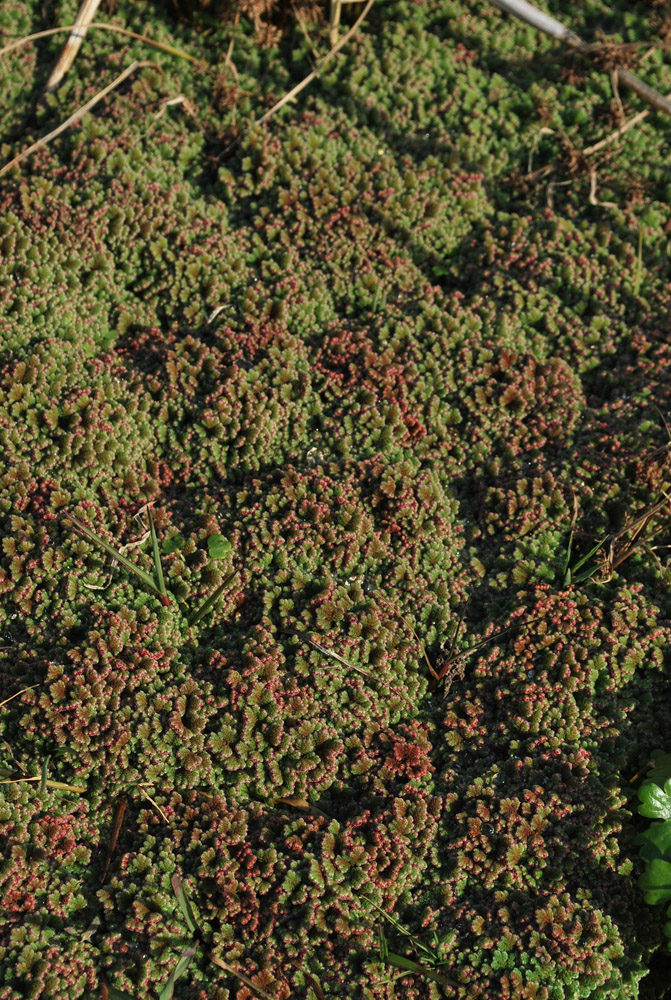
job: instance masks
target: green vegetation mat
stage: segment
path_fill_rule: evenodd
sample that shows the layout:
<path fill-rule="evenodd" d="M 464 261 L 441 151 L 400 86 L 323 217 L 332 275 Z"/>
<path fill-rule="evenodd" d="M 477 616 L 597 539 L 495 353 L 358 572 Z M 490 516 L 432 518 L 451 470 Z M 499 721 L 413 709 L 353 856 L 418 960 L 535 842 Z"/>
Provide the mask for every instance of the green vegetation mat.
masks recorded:
<path fill-rule="evenodd" d="M 92 28 L 62 87 L 39 100 L 65 35 L 48 36 L 1 57 L 0 166 L 56 127 L 137 59 L 147 61 L 82 119 L 0 178 L 0 998 L 131 998 L 325 1000 L 661 998 L 650 970 L 667 949 L 658 913 L 640 892 L 635 785 L 653 749 L 671 749 L 669 566 L 671 230 L 670 120 L 624 90 L 615 98 L 608 69 L 616 57 L 663 94 L 671 93 L 671 9 L 664 2 L 543 4 L 587 40 L 628 43 L 579 58 L 482 0 L 381 0 L 311 86 L 262 126 L 251 125 L 305 75 L 328 49 L 326 23 L 286 21 L 219 19 L 211 9 L 178 18 L 173 6 L 122 1 L 98 16 L 195 56 L 197 64 L 127 37 Z M 0 43 L 74 19 L 78 5 L 7 0 L 0 7 Z M 642 110 L 649 112 L 616 140 L 584 153 Z M 97 539 L 121 552 L 144 576 L 111 559 Z"/>

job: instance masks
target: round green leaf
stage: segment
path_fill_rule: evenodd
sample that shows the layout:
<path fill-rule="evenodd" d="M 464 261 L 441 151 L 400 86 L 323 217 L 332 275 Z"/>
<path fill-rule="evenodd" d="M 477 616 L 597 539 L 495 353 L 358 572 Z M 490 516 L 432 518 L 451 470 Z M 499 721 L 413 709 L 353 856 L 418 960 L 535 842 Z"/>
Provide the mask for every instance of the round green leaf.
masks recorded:
<path fill-rule="evenodd" d="M 639 813 L 646 817 L 666 820 L 671 819 L 671 779 L 667 779 L 663 789 L 653 782 L 645 782 L 638 790 L 638 796 L 642 803 L 639 807 Z"/>
<path fill-rule="evenodd" d="M 170 554 L 183 546 L 184 540 L 180 533 L 163 541 L 161 548 L 164 554 Z"/>
<path fill-rule="evenodd" d="M 662 858 L 671 861 L 671 821 L 667 821 L 654 823 L 636 838 L 636 844 L 641 846 L 640 855 L 644 860 L 651 861 L 655 858 Z"/>
<path fill-rule="evenodd" d="M 639 887 L 645 892 L 645 901 L 653 906 L 671 900 L 671 863 L 660 859 L 653 859 L 648 865 L 639 879 Z"/>
<path fill-rule="evenodd" d="M 216 560 L 225 558 L 230 552 L 232 548 L 231 543 L 220 534 L 215 534 L 208 537 L 208 549 L 211 558 Z"/>

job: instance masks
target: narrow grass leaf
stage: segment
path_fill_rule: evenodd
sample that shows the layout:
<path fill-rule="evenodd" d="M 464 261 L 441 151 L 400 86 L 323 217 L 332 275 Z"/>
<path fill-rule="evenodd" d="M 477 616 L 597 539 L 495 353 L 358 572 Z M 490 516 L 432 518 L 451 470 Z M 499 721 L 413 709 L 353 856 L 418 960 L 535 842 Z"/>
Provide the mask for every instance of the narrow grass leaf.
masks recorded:
<path fill-rule="evenodd" d="M 638 231 L 638 243 L 637 264 L 633 289 L 634 295 L 638 296 L 640 289 L 642 277 L 642 259 L 643 237 L 643 229 L 639 222 Z"/>
<path fill-rule="evenodd" d="M 98 545 L 107 553 L 119 561 L 128 571 L 133 573 L 141 579 L 143 583 L 147 586 L 154 592 L 162 596 L 160 591 L 152 578 L 110 545 L 106 541 L 99 537 L 82 522 L 72 514 L 67 514 L 68 519 L 72 521 L 79 532 L 83 534 L 87 539 Z"/>
<path fill-rule="evenodd" d="M 200 608 L 187 619 L 188 625 L 190 626 L 194 625 L 201 620 L 204 616 L 217 602 L 221 597 L 226 587 L 236 574 L 234 570 L 223 582 L 212 595 L 206 599 Z"/>
<path fill-rule="evenodd" d="M 43 794 L 46 792 L 48 783 L 48 767 L 51 757 L 52 756 L 48 755 L 43 762 L 42 766 L 41 775 L 40 793 Z"/>
<path fill-rule="evenodd" d="M 182 880 L 178 874 L 172 875 L 171 883 L 177 899 L 183 914 L 188 928 L 191 933 L 196 933 L 199 929 L 193 910 L 187 896 Z"/>
<path fill-rule="evenodd" d="M 136 998 L 125 992 L 108 986 L 107 989 L 108 1000 L 136 1000 Z"/>
<path fill-rule="evenodd" d="M 572 577 L 572 573 L 570 567 L 570 562 L 572 554 L 572 549 L 574 534 L 574 529 L 571 527 L 568 544 L 562 571 L 563 583 L 564 587 L 568 587 L 571 583 Z"/>
<path fill-rule="evenodd" d="M 567 571 L 571 575 L 573 582 L 580 582 L 592 576 L 598 571 L 599 567 L 595 567 L 576 577 L 576 572 L 591 558 L 597 553 L 606 542 L 609 536 L 599 542 L 585 555 L 579 560 L 573 568 Z"/>
<path fill-rule="evenodd" d="M 193 947 L 187 947 L 184 951 L 176 966 L 159 996 L 159 1000 L 172 1000 L 175 982 L 186 970 L 191 963 L 196 953 L 197 949 Z"/>
<path fill-rule="evenodd" d="M 392 952 L 388 952 L 386 959 L 387 963 L 398 968 L 418 973 L 424 977 L 446 986 L 455 987 L 459 986 L 456 981 L 445 975 L 436 972 L 409 959 L 403 957 Z"/>
<path fill-rule="evenodd" d="M 150 527 L 153 556 L 154 561 L 156 582 L 160 593 L 163 597 L 167 596 L 167 591 L 165 585 L 160 556 L 159 546 L 151 510 L 149 507 L 147 511 Z"/>

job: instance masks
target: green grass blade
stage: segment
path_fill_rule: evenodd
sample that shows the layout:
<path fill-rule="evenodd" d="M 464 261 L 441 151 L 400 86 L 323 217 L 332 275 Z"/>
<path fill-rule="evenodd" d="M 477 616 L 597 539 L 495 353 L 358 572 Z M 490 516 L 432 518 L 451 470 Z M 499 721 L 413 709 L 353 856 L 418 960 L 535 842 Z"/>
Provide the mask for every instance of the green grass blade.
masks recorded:
<path fill-rule="evenodd" d="M 563 566 L 562 574 L 564 587 L 567 587 L 571 584 L 572 572 L 570 568 L 570 562 L 572 554 L 572 549 L 574 534 L 574 529 L 571 528 L 567 550 Z"/>
<path fill-rule="evenodd" d="M 67 518 L 72 521 L 78 531 L 84 535 L 88 540 L 93 542 L 101 547 L 104 551 L 118 560 L 128 571 L 133 573 L 141 579 L 143 583 L 160 596 L 163 596 L 154 581 L 149 575 L 139 568 L 104 540 L 98 536 L 82 522 L 72 514 L 68 512 Z"/>
<path fill-rule="evenodd" d="M 643 237 L 643 229 L 639 222 L 638 231 L 638 245 L 637 262 L 633 290 L 635 296 L 639 295 L 642 277 L 642 259 Z"/>
<path fill-rule="evenodd" d="M 429 979 L 442 985 L 454 987 L 458 986 L 455 980 L 434 971 L 411 960 L 389 951 L 386 958 L 387 963 L 395 967 L 420 974 L 424 977 Z"/>
<path fill-rule="evenodd" d="M 192 908 L 187 896 L 182 880 L 179 875 L 173 875 L 171 881 L 172 886 L 190 932 L 195 933 L 199 928 Z"/>
<path fill-rule="evenodd" d="M 136 998 L 127 993 L 123 991 L 118 990 L 112 987 L 107 987 L 108 1000 L 136 1000 Z"/>
<path fill-rule="evenodd" d="M 159 591 L 163 597 L 167 596 L 167 591 L 165 585 L 160 556 L 159 546 L 151 510 L 149 507 L 147 511 L 150 527 L 155 573 Z"/>
<path fill-rule="evenodd" d="M 159 1000 L 171 1000 L 174 993 L 174 986 L 176 981 L 186 970 L 195 956 L 197 949 L 193 947 L 187 947 L 184 951 L 177 965 L 170 976 L 165 986 L 162 990 L 159 996 Z"/>
<path fill-rule="evenodd" d="M 589 578 L 583 575 L 578 579 L 575 574 L 589 559 L 593 557 L 596 553 L 606 542 L 610 536 L 608 536 L 600 541 L 585 555 L 580 559 L 572 569 L 568 571 L 571 575 L 573 582 L 579 582 L 582 580 Z M 596 567 L 588 572 L 589 576 L 593 575 L 597 571 L 599 567 Z"/>
<path fill-rule="evenodd" d="M 378 938 L 380 958 L 383 962 L 387 960 L 388 950 L 386 939 L 381 925 L 379 923 L 378 928 Z"/>
<path fill-rule="evenodd" d="M 46 792 L 48 784 L 48 767 L 51 757 L 49 754 L 45 759 L 42 765 L 41 774 L 41 778 L 40 791 L 42 795 Z"/>
<path fill-rule="evenodd" d="M 590 579 L 598 572 L 602 565 L 597 565 L 573 578 L 573 583 L 580 583 L 585 582 Z"/>
<path fill-rule="evenodd" d="M 209 596 L 198 610 L 188 617 L 187 621 L 189 626 L 194 625 L 203 618 L 206 613 L 215 605 L 222 595 L 224 590 L 230 581 L 235 575 L 236 571 L 234 571 L 226 577 L 226 578 L 213 594 Z"/>

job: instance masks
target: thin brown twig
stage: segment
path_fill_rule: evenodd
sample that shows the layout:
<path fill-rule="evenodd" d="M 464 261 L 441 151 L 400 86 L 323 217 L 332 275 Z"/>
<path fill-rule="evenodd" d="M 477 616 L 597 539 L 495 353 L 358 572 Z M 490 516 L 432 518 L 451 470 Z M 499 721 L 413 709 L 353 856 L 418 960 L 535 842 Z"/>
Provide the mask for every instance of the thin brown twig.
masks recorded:
<path fill-rule="evenodd" d="M 542 620 L 541 618 L 535 618 L 510 625 L 503 629 L 496 632 L 471 646 L 467 649 L 454 654 L 450 652 L 447 659 L 438 673 L 437 679 L 431 682 L 429 687 L 431 691 L 435 691 L 439 684 L 450 672 L 456 665 L 461 663 L 473 653 L 493 642 L 497 639 L 520 627 L 527 627 Z"/>
<path fill-rule="evenodd" d="M 27 687 L 25 687 L 7 698 L 0 703 L 0 707 L 2 707 L 10 702 L 10 701 L 19 696 L 27 691 L 31 690 L 36 687 L 41 685 L 38 683 Z"/>
<path fill-rule="evenodd" d="M 314 46 L 306 25 L 299 9 L 294 4 L 293 0 L 291 0 L 291 8 L 298 22 L 314 60 L 316 64 L 319 60 L 319 56 Z"/>
<path fill-rule="evenodd" d="M 37 150 L 45 146 L 79 120 L 109 94 L 128 78 L 136 70 L 150 66 L 160 70 L 158 65 L 150 61 L 134 61 L 106 87 L 99 91 L 96 95 L 83 105 L 72 115 L 68 119 L 47 135 L 38 140 L 15 157 L 0 170 L 0 177 L 22 162 Z"/>
<path fill-rule="evenodd" d="M 326 998 L 322 988 L 318 981 L 305 969 L 296 962 L 289 958 L 288 960 L 289 964 L 302 973 L 305 977 L 317 996 L 318 1000 L 326 1000 Z"/>
<path fill-rule="evenodd" d="M 608 135 L 596 143 L 580 151 L 580 154 L 584 157 L 590 156 L 616 141 L 630 129 L 646 119 L 651 113 L 650 108 L 639 112 Z M 557 168 L 556 164 L 552 163 L 539 168 L 531 173 L 527 173 L 525 180 L 532 183 L 545 178 L 552 174 Z"/>
<path fill-rule="evenodd" d="M 303 631 L 289 628 L 285 628 L 281 630 L 286 633 L 295 635 L 312 646 L 320 652 L 347 667 L 373 680 L 377 679 L 373 674 L 353 664 L 334 651 L 329 649 L 312 639 L 308 633 Z"/>
<path fill-rule="evenodd" d="M 101 878 L 100 885 L 104 884 L 110 865 L 112 856 L 116 847 L 123 820 L 127 805 L 127 797 L 122 795 L 118 798 L 115 811 L 112 829 L 107 851 L 104 870 Z"/>
<path fill-rule="evenodd" d="M 142 785 L 137 786 L 141 789 L 141 794 L 145 796 L 149 801 L 157 810 L 163 818 L 166 823 L 169 823 L 169 819 L 167 815 L 153 798 L 142 787 Z"/>

